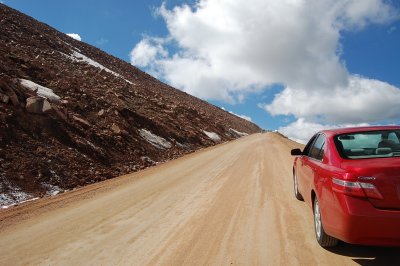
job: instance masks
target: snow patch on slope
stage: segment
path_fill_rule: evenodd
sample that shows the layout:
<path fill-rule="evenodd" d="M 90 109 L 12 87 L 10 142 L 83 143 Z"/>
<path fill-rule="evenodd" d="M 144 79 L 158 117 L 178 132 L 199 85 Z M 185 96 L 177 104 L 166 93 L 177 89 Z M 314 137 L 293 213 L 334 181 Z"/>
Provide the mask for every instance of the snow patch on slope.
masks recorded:
<path fill-rule="evenodd" d="M 110 73 L 115 76 L 124 80 L 128 83 L 132 85 L 135 85 L 132 82 L 124 78 L 124 77 L 117 73 L 107 68 L 101 64 L 94 60 L 74 50 L 72 55 L 71 56 L 63 54 L 65 56 L 69 58 L 73 61 L 78 62 L 84 62 L 90 65 L 100 69 L 104 70 L 109 73 Z"/>
<path fill-rule="evenodd" d="M 212 132 L 210 132 L 203 130 L 203 133 L 209 137 L 209 138 L 215 142 L 217 142 L 221 141 L 221 140 L 220 136 L 216 133 Z"/>
<path fill-rule="evenodd" d="M 46 187 L 46 195 L 50 196 L 54 196 L 58 194 L 63 191 L 60 187 L 53 185 L 45 183 L 41 184 L 45 187 Z"/>
<path fill-rule="evenodd" d="M 4 184 L 8 189 L 8 193 L 0 193 L 0 208 L 3 209 L 8 208 L 19 203 L 20 203 L 36 199 L 38 199 L 24 192 L 19 188 L 10 184 Z M 3 186 L 4 185 L 0 184 L 0 188 L 2 191 Z"/>
<path fill-rule="evenodd" d="M 145 129 L 140 129 L 139 132 L 140 136 L 141 136 L 148 142 L 154 146 L 160 149 L 168 149 L 172 147 L 172 144 L 163 138 L 154 134 L 149 131 Z"/>
<path fill-rule="evenodd" d="M 78 51 L 80 52 L 81 50 L 75 47 L 69 43 L 61 40 L 60 38 L 59 41 L 60 41 L 72 48 L 73 50 Z M 63 55 L 68 57 L 70 57 L 66 55 L 62 53 Z"/>
<path fill-rule="evenodd" d="M 229 131 L 230 132 L 234 134 L 240 136 L 238 137 L 248 136 L 248 134 L 243 132 L 238 131 L 234 129 L 230 128 Z"/>
<path fill-rule="evenodd" d="M 52 89 L 47 88 L 29 80 L 23 79 L 19 79 L 21 85 L 26 88 L 37 93 L 37 95 L 48 99 L 54 101 L 58 101 L 62 98 L 61 97 L 55 94 Z"/>

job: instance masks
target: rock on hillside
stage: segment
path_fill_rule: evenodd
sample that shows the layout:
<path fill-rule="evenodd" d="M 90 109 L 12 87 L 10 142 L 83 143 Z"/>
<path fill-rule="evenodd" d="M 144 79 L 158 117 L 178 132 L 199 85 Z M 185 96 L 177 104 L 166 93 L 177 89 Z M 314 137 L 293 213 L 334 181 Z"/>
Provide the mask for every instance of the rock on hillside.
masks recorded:
<path fill-rule="evenodd" d="M 259 127 L 206 102 L 175 89 L 159 81 L 129 64 L 85 43 L 77 41 L 50 27 L 0 3 L 0 206 L 32 198 L 56 193 L 142 169 L 218 143 L 261 131 Z"/>

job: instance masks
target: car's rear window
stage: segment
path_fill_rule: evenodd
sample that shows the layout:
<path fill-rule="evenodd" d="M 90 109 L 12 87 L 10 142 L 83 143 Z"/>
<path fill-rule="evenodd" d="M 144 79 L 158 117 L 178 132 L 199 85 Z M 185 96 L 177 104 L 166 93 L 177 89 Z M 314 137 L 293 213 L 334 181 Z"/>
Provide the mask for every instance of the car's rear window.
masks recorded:
<path fill-rule="evenodd" d="M 391 157 L 400 156 L 400 130 L 382 130 L 378 131 L 374 131 L 351 133 L 338 135 L 334 137 L 334 141 L 337 149 L 341 157 L 348 159 L 380 158 L 384 158 Z"/>

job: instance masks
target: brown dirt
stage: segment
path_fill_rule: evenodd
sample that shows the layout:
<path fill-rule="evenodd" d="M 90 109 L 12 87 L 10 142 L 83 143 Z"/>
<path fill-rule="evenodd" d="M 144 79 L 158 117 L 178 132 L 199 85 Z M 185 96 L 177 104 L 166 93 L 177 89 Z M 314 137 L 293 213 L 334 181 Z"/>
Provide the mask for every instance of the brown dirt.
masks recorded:
<path fill-rule="evenodd" d="M 57 186 L 56 190 L 68 190 L 143 169 L 161 162 L 167 161 L 202 148 L 217 144 L 202 131 L 215 132 L 220 136 L 222 143 L 240 137 L 232 129 L 249 134 L 262 131 L 259 127 L 226 111 L 171 87 L 159 81 L 126 62 L 110 55 L 86 43 L 77 41 L 54 29 L 0 3 L 0 206 L 9 204 L 7 200 L 2 202 L 2 195 L 7 195 L 13 198 L 13 193 L 22 191 L 36 197 L 51 192 L 51 186 Z M 33 97 L 37 94 L 21 86 L 19 79 L 26 79 L 51 89 L 61 98 L 60 102 L 49 100 L 51 109 L 42 113 L 32 113 L 27 106 L 28 99 Z M 140 133 L 142 128 L 170 142 L 171 147 L 163 149 L 150 144 Z M 105 66 L 109 71 L 91 65 L 74 57 L 77 52 Z M 114 76 L 110 71 L 118 73 Z"/>
<path fill-rule="evenodd" d="M 0 212 L 0 265 L 19 265 L 23 264 L 40 265 L 226 265 L 389 265 L 400 260 L 398 249 L 363 247 L 344 244 L 330 251 L 320 248 L 314 238 L 312 212 L 304 203 L 297 200 L 293 197 L 290 149 L 299 145 L 274 133 L 253 135 L 225 144 L 203 150 L 170 162 L 136 173 L 109 180 L 52 198 L 44 199 Z"/>

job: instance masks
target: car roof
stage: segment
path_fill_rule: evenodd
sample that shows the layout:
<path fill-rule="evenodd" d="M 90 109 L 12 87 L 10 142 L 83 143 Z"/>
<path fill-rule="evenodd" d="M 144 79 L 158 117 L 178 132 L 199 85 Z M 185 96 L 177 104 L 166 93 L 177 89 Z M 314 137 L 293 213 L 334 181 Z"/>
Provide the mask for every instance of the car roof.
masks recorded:
<path fill-rule="evenodd" d="M 327 135 L 332 136 L 341 134 L 352 133 L 362 132 L 369 131 L 389 130 L 400 130 L 400 126 L 390 125 L 392 126 L 373 126 L 359 127 L 355 127 L 341 128 L 325 130 L 321 131 L 321 132 L 326 134 Z"/>

